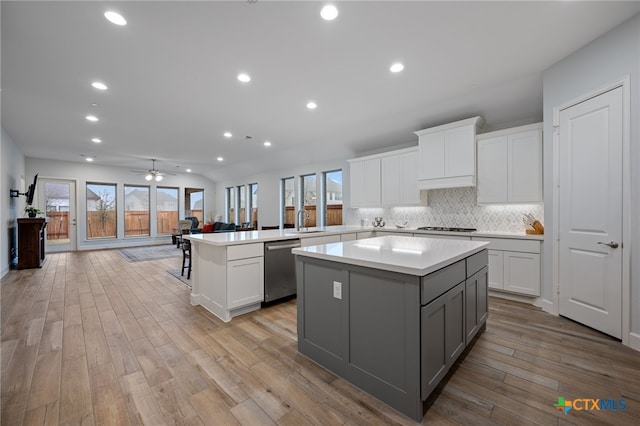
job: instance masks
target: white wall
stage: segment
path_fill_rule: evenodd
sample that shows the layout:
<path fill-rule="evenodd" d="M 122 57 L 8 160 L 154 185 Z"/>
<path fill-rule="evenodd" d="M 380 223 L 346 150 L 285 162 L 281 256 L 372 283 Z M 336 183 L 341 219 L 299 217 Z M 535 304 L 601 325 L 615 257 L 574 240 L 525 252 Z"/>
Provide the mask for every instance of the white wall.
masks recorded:
<path fill-rule="evenodd" d="M 10 249 L 12 238 L 17 238 L 17 218 L 22 216 L 25 203 L 25 197 L 21 196 L 17 198 L 10 198 L 10 189 L 17 189 L 21 192 L 25 192 L 27 184 L 25 177 L 25 157 L 10 137 L 1 129 L 0 156 L 0 161 L 1 165 L 0 172 L 0 197 L 1 195 L 0 223 L 2 223 L 2 229 L 0 233 L 0 276 L 4 276 L 8 271 L 12 257 Z"/>
<path fill-rule="evenodd" d="M 86 212 L 86 182 L 117 184 L 117 205 L 123 205 L 123 184 L 142 185 L 147 185 L 151 186 L 150 197 L 150 202 L 153 206 L 155 202 L 155 186 L 179 187 L 179 218 L 185 217 L 184 205 L 184 187 L 204 188 L 204 210 L 205 220 L 215 209 L 215 184 L 207 178 L 197 175 L 179 174 L 175 176 L 167 175 L 159 184 L 147 182 L 141 174 L 132 173 L 129 169 L 91 164 L 58 161 L 42 159 L 26 158 L 26 175 L 31 177 L 37 173 L 39 181 L 46 178 L 75 180 L 76 186 L 77 222 L 78 249 L 81 250 L 151 244 L 168 241 L 170 237 L 165 236 L 153 237 L 156 227 L 155 216 L 151 215 L 151 237 L 144 237 L 122 238 L 99 240 L 86 240 L 86 223 L 84 219 Z M 38 185 L 37 191 L 42 191 L 42 185 Z M 34 206 L 38 206 L 34 201 Z"/>
<path fill-rule="evenodd" d="M 625 249 L 631 252 L 631 332 L 635 334 L 636 343 L 640 343 L 640 257 L 638 253 L 640 246 L 640 122 L 640 14 L 547 69 L 543 74 L 544 124 L 544 182 L 546 227 L 547 231 L 545 241 L 543 296 L 549 303 L 553 304 L 553 281 L 552 272 L 553 258 L 557 254 L 552 252 L 552 236 L 557 234 L 557 224 L 553 223 L 553 212 L 555 208 L 553 201 L 553 137 L 552 128 L 554 107 L 558 106 L 629 76 L 631 91 L 631 138 L 630 157 L 631 187 L 631 211 L 624 211 L 624 215 L 631 218 L 631 240 L 625 243 Z"/>

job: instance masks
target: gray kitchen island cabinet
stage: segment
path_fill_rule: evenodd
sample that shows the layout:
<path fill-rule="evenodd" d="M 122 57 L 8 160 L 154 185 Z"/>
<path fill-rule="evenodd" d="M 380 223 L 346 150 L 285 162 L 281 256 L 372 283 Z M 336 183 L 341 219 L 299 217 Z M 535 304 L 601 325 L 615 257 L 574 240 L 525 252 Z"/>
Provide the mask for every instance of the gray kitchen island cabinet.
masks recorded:
<path fill-rule="evenodd" d="M 475 242 L 392 236 L 294 249 L 297 269 L 298 348 L 299 352 L 381 400 L 414 420 L 421 421 L 425 412 L 425 401 L 479 331 L 483 329 L 487 316 L 486 274 L 487 254 L 486 247 Z"/>

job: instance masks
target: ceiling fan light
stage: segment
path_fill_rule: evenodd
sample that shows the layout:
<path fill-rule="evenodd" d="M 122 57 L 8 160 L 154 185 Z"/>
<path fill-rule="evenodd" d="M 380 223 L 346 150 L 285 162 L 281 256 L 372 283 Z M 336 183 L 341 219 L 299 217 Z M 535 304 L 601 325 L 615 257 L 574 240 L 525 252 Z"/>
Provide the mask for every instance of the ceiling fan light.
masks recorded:
<path fill-rule="evenodd" d="M 147 181 L 151 181 L 153 178 L 154 177 L 150 174 L 147 174 L 145 177 L 145 178 Z"/>
<path fill-rule="evenodd" d="M 163 176 L 161 175 L 156 175 L 155 177 L 155 181 L 160 182 L 163 178 Z"/>

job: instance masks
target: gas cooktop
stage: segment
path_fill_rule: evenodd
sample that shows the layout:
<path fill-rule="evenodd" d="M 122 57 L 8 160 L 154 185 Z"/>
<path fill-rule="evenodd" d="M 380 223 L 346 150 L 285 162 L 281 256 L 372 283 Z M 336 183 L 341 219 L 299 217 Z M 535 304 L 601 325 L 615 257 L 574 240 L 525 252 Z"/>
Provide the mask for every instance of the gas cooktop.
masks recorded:
<path fill-rule="evenodd" d="M 439 227 L 429 226 L 423 226 L 425 227 L 420 227 L 416 228 L 419 230 L 438 231 L 459 232 L 473 232 L 478 230 L 476 228 L 472 228 L 450 227 Z"/>

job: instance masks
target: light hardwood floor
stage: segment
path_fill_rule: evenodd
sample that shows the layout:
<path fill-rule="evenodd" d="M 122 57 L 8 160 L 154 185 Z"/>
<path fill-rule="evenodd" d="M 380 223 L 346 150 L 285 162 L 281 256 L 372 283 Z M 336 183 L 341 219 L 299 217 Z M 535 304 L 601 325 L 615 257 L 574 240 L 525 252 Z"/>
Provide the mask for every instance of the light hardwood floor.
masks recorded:
<path fill-rule="evenodd" d="M 226 324 L 189 302 L 189 289 L 165 271 L 178 267 L 181 258 L 134 263 L 126 263 L 115 250 L 49 254 L 43 268 L 9 272 L 1 282 L 1 422 L 3 426 L 26 424 L 136 424 L 157 425 L 168 424 L 243 425 L 416 424 L 408 419 L 297 353 L 295 300 L 239 317 Z M 632 425 L 640 422 L 640 354 L 601 334 L 562 318 L 554 317 L 527 305 L 491 298 L 488 327 L 446 383 L 422 422 L 431 424 Z M 569 400 L 581 398 L 625 399 L 626 411 L 571 411 L 565 415 L 553 407 L 560 395 Z"/>

